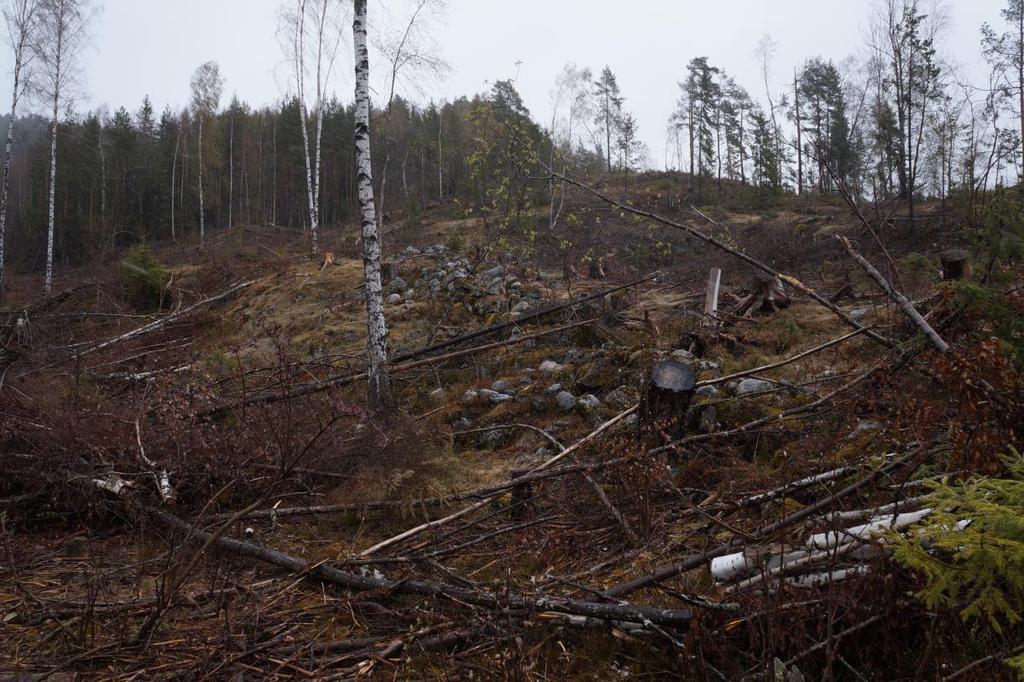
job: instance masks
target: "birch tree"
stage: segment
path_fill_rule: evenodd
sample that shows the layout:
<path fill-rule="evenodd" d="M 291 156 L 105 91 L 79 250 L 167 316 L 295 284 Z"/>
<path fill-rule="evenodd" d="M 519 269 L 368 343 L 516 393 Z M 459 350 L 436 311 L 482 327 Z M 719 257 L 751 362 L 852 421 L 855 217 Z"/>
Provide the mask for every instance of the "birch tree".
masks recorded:
<path fill-rule="evenodd" d="M 431 23 L 442 18 L 446 10 L 446 2 L 442 0 L 409 0 L 409 15 L 403 18 L 392 18 L 389 22 L 390 28 L 376 32 L 373 45 L 388 63 L 388 97 L 378 127 L 378 151 L 383 147 L 384 157 L 378 194 L 377 213 L 383 219 L 385 209 L 387 178 L 391 160 L 392 116 L 397 93 L 400 85 L 423 94 L 425 82 L 445 78 L 451 67 L 441 55 L 441 48 L 431 36 L 429 30 Z"/>
<path fill-rule="evenodd" d="M 69 101 L 71 88 L 76 70 L 76 59 L 87 38 L 87 32 L 93 13 L 91 0 L 45 0 L 41 14 L 40 35 L 37 55 L 42 67 L 42 94 L 52 104 L 51 117 L 51 146 L 48 203 L 48 225 L 44 291 L 47 296 L 52 290 L 55 225 L 55 193 L 57 162 L 58 125 L 61 106 Z"/>
<path fill-rule="evenodd" d="M 370 137 L 369 56 L 367 40 L 367 0 L 354 0 L 353 39 L 355 62 L 355 109 L 354 138 L 357 168 L 358 198 L 361 216 L 367 317 L 368 383 L 368 403 L 372 409 L 378 410 L 388 407 L 392 402 L 389 377 L 387 371 L 387 327 L 384 314 L 381 267 L 381 250 L 376 215 L 373 188 Z"/>
<path fill-rule="evenodd" d="M 288 0 L 279 13 L 279 36 L 292 63 L 292 76 L 299 106 L 300 126 L 303 142 L 309 225 L 312 253 L 318 252 L 318 233 L 320 222 L 320 198 L 323 116 L 327 85 L 331 75 L 343 34 L 341 19 L 341 0 Z M 311 94 L 313 98 L 312 114 L 314 129 L 312 137 L 309 130 L 310 113 L 307 101 Z M 308 92 L 307 81 L 312 81 L 312 93 Z"/>
<path fill-rule="evenodd" d="M 198 185 L 200 216 L 200 242 L 205 240 L 205 207 L 203 191 L 203 141 L 204 119 L 214 113 L 218 107 L 223 88 L 223 79 L 220 74 L 219 67 L 215 61 L 209 61 L 197 68 L 192 77 L 191 84 L 193 109 L 198 122 Z"/>
<path fill-rule="evenodd" d="M 3 293 L 5 281 L 5 242 L 11 162 L 17 106 L 29 83 L 35 54 L 31 48 L 39 25 L 42 0 L 7 0 L 3 7 L 3 16 L 7 31 L 7 41 L 13 52 L 14 62 L 11 111 L 9 121 L 3 168 L 2 185 L 0 189 L 0 297 Z"/>

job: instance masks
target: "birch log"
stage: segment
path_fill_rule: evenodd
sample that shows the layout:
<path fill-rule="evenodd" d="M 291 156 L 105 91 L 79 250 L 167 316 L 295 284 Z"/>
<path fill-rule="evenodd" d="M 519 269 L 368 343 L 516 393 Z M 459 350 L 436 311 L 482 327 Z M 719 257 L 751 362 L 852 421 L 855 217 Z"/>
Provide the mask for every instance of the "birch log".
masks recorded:
<path fill-rule="evenodd" d="M 387 328 L 384 312 L 381 271 L 381 253 L 373 191 L 370 138 L 369 63 L 367 39 L 367 0 L 354 0 L 353 36 L 355 63 L 355 115 L 354 132 L 357 169 L 358 197 L 361 215 L 367 315 L 368 387 L 368 403 L 372 409 L 384 409 L 392 403 L 389 377 L 387 373 Z"/>

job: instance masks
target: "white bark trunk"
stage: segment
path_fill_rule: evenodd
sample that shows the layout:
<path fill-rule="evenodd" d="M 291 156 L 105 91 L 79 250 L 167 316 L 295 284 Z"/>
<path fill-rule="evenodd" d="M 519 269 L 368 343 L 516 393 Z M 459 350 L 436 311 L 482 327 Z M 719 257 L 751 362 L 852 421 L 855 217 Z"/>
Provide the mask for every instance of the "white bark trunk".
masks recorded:
<path fill-rule="evenodd" d="M 2 190 L 0 190 L 0 296 L 2 296 L 5 285 L 5 236 L 8 207 L 8 198 L 11 158 L 12 154 L 15 122 L 20 83 L 21 57 L 19 50 L 16 60 L 11 111 L 5 152 L 2 183 Z"/>
<path fill-rule="evenodd" d="M 233 153 L 234 127 L 234 116 L 232 113 L 232 118 L 230 122 L 229 143 L 229 190 L 228 213 L 228 228 L 233 227 L 233 172 L 234 168 Z"/>
<path fill-rule="evenodd" d="M 203 140 L 203 113 L 199 112 L 198 116 L 199 120 L 198 141 L 198 186 L 200 214 L 200 240 L 202 245 L 205 239 L 205 225 L 203 187 L 203 158 L 202 154 Z"/>
<path fill-rule="evenodd" d="M 179 130 L 176 142 L 172 166 L 172 171 L 170 187 L 170 223 L 172 240 L 176 240 L 175 211 L 175 183 L 177 163 L 178 158 L 181 134 Z"/>
<path fill-rule="evenodd" d="M 358 196 L 361 214 L 365 279 L 365 296 L 367 309 L 368 401 L 373 409 L 382 409 L 392 402 L 387 366 L 387 328 L 384 313 L 381 274 L 381 254 L 373 192 L 371 154 L 369 128 L 370 111 L 369 88 L 369 66 L 366 23 L 367 13 L 367 0 L 354 0 L 353 36 L 355 63 L 355 122 L 354 131 L 358 185 Z"/>
<path fill-rule="evenodd" d="M 310 148 L 310 137 L 308 129 L 308 112 L 305 102 L 305 30 L 306 4 L 301 0 L 298 4 L 295 44 L 295 70 L 301 130 L 303 142 L 303 155 L 305 166 L 307 191 L 308 215 L 312 252 L 316 253 L 318 249 L 318 186 L 320 155 L 320 140 L 322 128 L 322 110 L 319 59 L 317 66 L 317 102 L 316 106 L 317 128 L 315 136 L 315 151 L 311 154 Z M 322 42 L 322 32 L 320 38 Z"/>
<path fill-rule="evenodd" d="M 48 221 L 46 263 L 44 286 L 44 294 L 49 295 L 52 289 L 54 240 L 55 228 L 55 188 L 57 161 L 58 98 L 54 97 L 53 118 L 51 124 L 51 152 Z"/>

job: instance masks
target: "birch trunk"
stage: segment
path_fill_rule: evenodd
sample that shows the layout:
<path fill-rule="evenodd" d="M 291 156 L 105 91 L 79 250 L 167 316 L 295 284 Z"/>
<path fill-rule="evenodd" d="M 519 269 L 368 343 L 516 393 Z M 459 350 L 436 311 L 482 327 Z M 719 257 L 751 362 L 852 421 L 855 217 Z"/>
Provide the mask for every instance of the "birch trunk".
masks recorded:
<path fill-rule="evenodd" d="M 314 162 L 311 158 L 308 124 L 308 111 L 305 104 L 305 85 L 304 76 L 306 3 L 302 1 L 298 5 L 295 45 L 295 70 L 300 121 L 303 144 L 303 157 L 305 166 L 307 193 L 309 228 L 311 236 L 311 248 L 314 254 L 317 250 L 318 217 L 317 208 L 317 191 L 313 171 Z M 318 66 L 318 90 L 317 115 L 318 125 L 317 134 L 316 165 L 319 166 L 319 141 L 322 116 L 319 98 L 319 63 Z"/>
<path fill-rule="evenodd" d="M 14 125 L 17 97 L 17 75 L 15 81 L 15 94 L 10 117 L 8 135 L 5 152 L 2 186 L 0 193 L 0 297 L 1 299 L 5 285 L 5 232 L 8 204 L 8 194 L 11 158 L 13 146 Z"/>
<path fill-rule="evenodd" d="M 233 172 L 234 168 L 233 155 L 234 125 L 234 117 L 233 114 L 229 128 L 229 190 L 228 213 L 228 228 L 233 227 Z"/>
<path fill-rule="evenodd" d="M 55 96 L 54 102 L 53 117 L 51 124 L 51 152 L 48 220 L 46 266 L 44 285 L 44 293 L 48 296 L 52 290 L 55 223 L 55 186 L 57 162 L 57 132 L 58 100 Z"/>
<path fill-rule="evenodd" d="M 176 240 L 175 211 L 175 184 L 177 163 L 181 134 L 179 130 L 176 142 L 172 165 L 172 171 L 170 187 L 170 224 L 172 240 Z"/>
<path fill-rule="evenodd" d="M 12 4 L 9 8 L 10 14 L 5 14 L 14 52 L 13 88 L 8 133 L 4 156 L 2 184 L 0 191 L 0 301 L 5 288 L 5 264 L 6 260 L 5 247 L 6 224 L 7 220 L 11 164 L 14 142 L 15 118 L 20 97 L 27 84 L 22 76 L 24 67 L 34 58 L 34 53 L 30 44 L 36 24 L 35 20 L 41 7 L 37 0 L 22 0 Z M 26 59 L 26 48 L 30 48 Z"/>
<path fill-rule="evenodd" d="M 203 190 L 203 158 L 202 154 L 203 142 L 203 114 L 200 112 L 198 116 L 199 120 L 198 139 L 198 186 L 200 214 L 200 241 L 202 246 L 205 239 L 205 212 Z"/>
<path fill-rule="evenodd" d="M 14 74 L 14 82 L 11 111 L 5 152 L 2 185 L 0 192 L 0 296 L 2 296 L 5 285 L 5 233 L 8 208 L 8 197 L 11 159 L 13 147 L 15 121 L 20 85 L 20 75 L 22 63 L 21 51 L 19 48 L 16 58 Z"/>
<path fill-rule="evenodd" d="M 369 64 L 367 40 L 367 0 L 354 0 L 353 36 L 355 63 L 355 114 L 354 137 L 356 156 L 359 202 L 361 215 L 365 280 L 365 296 L 367 309 L 368 403 L 374 409 L 384 409 L 392 403 L 389 378 L 387 372 L 387 327 L 384 315 L 381 273 L 381 254 L 373 192 L 370 138 Z"/>

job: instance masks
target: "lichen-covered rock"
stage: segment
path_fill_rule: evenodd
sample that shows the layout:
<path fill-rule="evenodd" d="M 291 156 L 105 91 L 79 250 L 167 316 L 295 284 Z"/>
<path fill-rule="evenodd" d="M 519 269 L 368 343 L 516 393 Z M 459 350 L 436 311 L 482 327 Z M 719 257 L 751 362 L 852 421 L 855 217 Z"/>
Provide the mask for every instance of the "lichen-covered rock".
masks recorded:
<path fill-rule="evenodd" d="M 566 391 L 560 391 L 555 397 L 555 403 L 562 411 L 571 411 L 576 407 L 577 401 L 576 397 L 572 394 Z"/>

